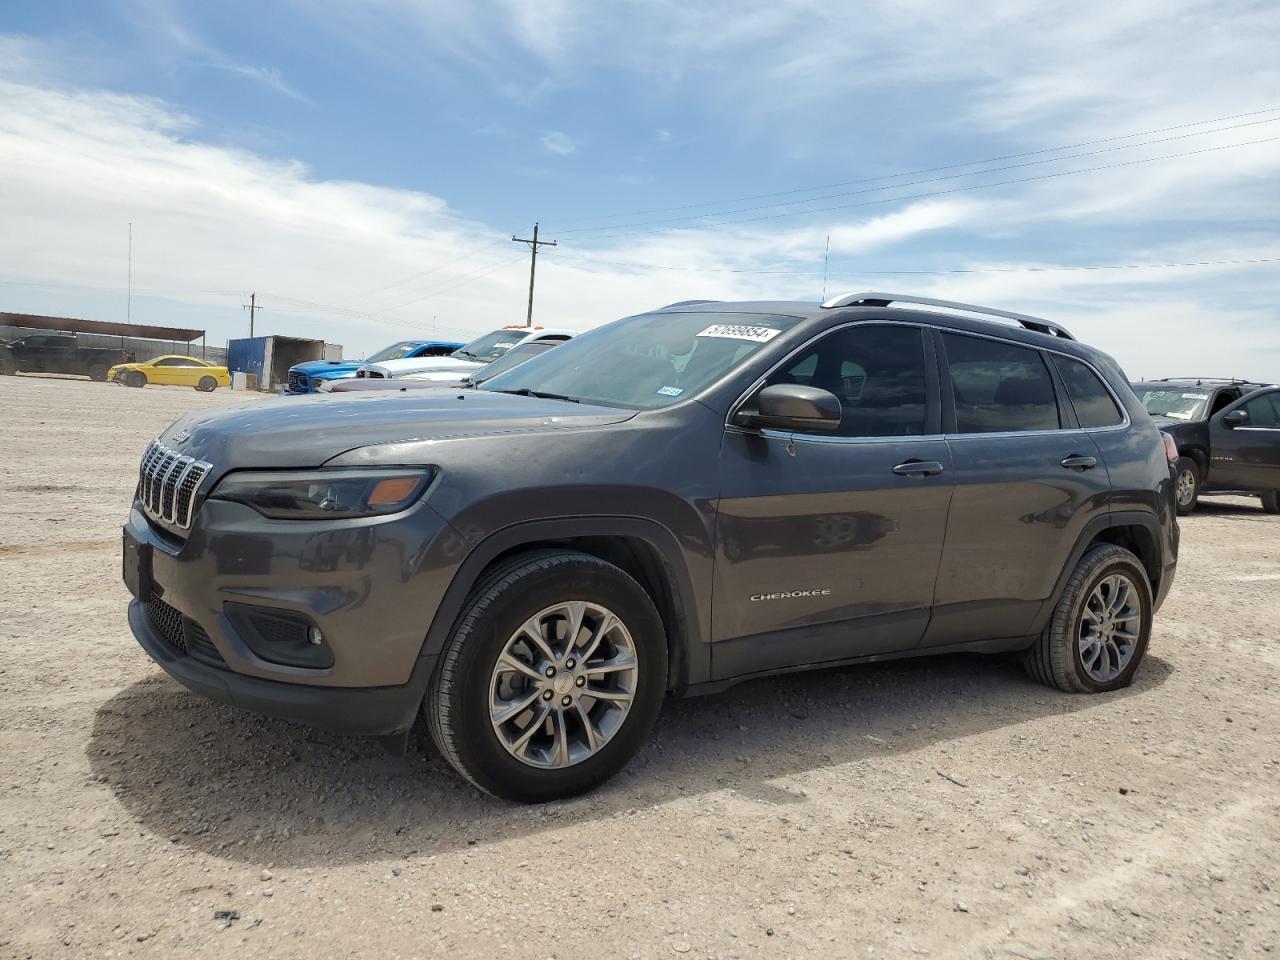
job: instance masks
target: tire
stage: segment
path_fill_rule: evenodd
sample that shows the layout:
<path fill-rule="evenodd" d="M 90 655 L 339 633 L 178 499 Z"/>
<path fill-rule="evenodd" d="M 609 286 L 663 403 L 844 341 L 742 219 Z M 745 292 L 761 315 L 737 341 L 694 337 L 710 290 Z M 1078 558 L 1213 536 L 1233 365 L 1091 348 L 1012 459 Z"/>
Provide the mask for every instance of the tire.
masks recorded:
<path fill-rule="evenodd" d="M 1089 549 L 1075 567 L 1045 629 L 1025 655 L 1024 664 L 1030 676 L 1042 683 L 1065 692 L 1094 693 L 1116 690 L 1129 685 L 1146 652 L 1152 623 L 1152 590 L 1145 570 L 1135 554 L 1117 545 L 1100 544 Z M 1082 637 L 1086 629 L 1092 634 L 1102 630 L 1101 626 L 1086 626 L 1086 605 L 1097 609 L 1096 596 L 1107 594 L 1104 585 L 1120 577 L 1130 588 L 1124 611 L 1134 608 L 1134 617 L 1127 629 L 1134 634 L 1126 660 L 1121 664 L 1122 656 L 1109 657 L 1106 663 L 1091 656 L 1092 646 L 1086 647 Z M 1114 642 L 1116 653 L 1122 653 L 1125 645 L 1123 639 Z M 1113 673 L 1103 667 L 1121 667 Z M 1090 663 L 1100 666 L 1095 670 L 1090 669 Z M 1104 645 L 1100 653 L 1108 653 Z"/>
<path fill-rule="evenodd" d="M 141 388 L 148 383 L 146 375 L 139 371 L 127 371 L 124 375 L 124 382 L 128 387 Z"/>
<path fill-rule="evenodd" d="M 1260 494 L 1261 505 L 1264 512 L 1270 514 L 1276 514 L 1280 513 L 1280 492 L 1276 491 L 1271 491 Z"/>
<path fill-rule="evenodd" d="M 87 373 L 92 380 L 102 382 L 106 381 L 109 368 L 105 365 L 100 363 L 96 363 L 89 366 Z"/>
<path fill-rule="evenodd" d="M 1176 506 L 1178 515 L 1187 515 L 1193 512 L 1198 502 L 1201 482 L 1201 471 L 1197 462 L 1192 457 L 1180 457 L 1175 466 L 1175 494 Z"/>
<path fill-rule="evenodd" d="M 432 741 L 454 769 L 478 788 L 502 799 L 535 803 L 570 797 L 591 790 L 617 773 L 640 748 L 656 720 L 666 686 L 667 646 L 662 622 L 650 598 L 633 578 L 616 566 L 589 555 L 566 550 L 525 553 L 497 566 L 474 590 L 440 658 L 423 706 Z M 585 602 L 579 641 L 569 652 L 585 653 L 605 613 L 612 613 L 623 627 L 611 628 L 586 663 L 634 662 L 634 668 L 584 677 L 584 662 L 570 669 L 563 639 L 555 640 L 556 632 L 567 633 L 565 617 L 555 614 L 540 622 L 550 625 L 548 647 L 558 671 L 554 682 L 544 676 L 550 662 L 522 637 L 522 625 L 571 602 Z M 491 699 L 510 704 L 529 703 L 529 708 L 496 726 L 491 717 Z M 509 655 L 537 668 L 537 680 L 517 671 L 498 671 L 499 656 L 510 650 Z M 589 692 L 597 687 L 618 697 L 627 686 L 633 695 L 627 710 L 612 699 L 594 699 Z M 591 750 L 584 715 L 602 743 Z M 555 724 L 556 736 L 546 736 L 544 714 Z"/>
<path fill-rule="evenodd" d="M 211 376 L 202 376 L 194 389 L 201 392 L 213 392 L 217 386 L 217 382 L 215 378 Z"/>

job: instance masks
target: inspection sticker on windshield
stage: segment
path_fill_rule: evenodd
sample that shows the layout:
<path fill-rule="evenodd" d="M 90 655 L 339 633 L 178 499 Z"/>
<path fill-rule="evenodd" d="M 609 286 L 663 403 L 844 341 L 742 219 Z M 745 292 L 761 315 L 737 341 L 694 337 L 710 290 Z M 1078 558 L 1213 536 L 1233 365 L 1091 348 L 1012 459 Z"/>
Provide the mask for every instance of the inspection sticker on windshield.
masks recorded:
<path fill-rule="evenodd" d="M 777 329 L 759 326 L 742 325 L 718 324 L 707 327 L 695 336 L 700 337 L 707 337 L 737 339 L 763 343 L 770 340 L 781 332 Z"/>
<path fill-rule="evenodd" d="M 674 386 L 664 385 L 656 391 L 657 395 L 672 397 L 678 397 L 683 393 L 685 388 Z"/>

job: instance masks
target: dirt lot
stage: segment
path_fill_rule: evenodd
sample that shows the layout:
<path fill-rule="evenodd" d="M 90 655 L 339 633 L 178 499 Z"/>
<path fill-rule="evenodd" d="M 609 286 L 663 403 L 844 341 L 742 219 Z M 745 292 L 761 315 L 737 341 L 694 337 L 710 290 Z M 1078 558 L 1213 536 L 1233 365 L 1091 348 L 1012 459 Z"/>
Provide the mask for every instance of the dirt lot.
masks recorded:
<path fill-rule="evenodd" d="M 1069 697 L 1034 686 L 1008 661 L 947 657 L 752 682 L 716 698 L 668 703 L 652 742 L 622 776 L 594 796 L 532 810 L 481 797 L 424 750 L 397 760 L 373 745 L 241 713 L 188 694 L 150 662 L 130 636 L 118 571 L 119 531 L 142 446 L 173 418 L 192 408 L 245 401 L 238 395 L 23 377 L 0 379 L 0 916 L 0 957 L 531 957 L 1191 957 L 1280 956 L 1280 653 L 1280 518 L 1264 516 L 1254 500 L 1218 500 L 1184 523 L 1181 570 L 1135 687 L 1117 696 Z"/>

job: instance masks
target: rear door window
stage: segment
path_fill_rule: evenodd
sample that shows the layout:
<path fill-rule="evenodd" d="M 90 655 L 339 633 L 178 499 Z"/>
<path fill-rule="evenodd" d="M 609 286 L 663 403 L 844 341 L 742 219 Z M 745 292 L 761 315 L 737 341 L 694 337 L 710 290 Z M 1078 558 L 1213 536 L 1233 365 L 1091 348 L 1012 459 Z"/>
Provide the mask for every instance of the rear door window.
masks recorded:
<path fill-rule="evenodd" d="M 1041 352 L 1035 349 L 983 338 L 944 333 L 943 338 L 954 401 L 957 434 L 1040 431 L 1060 429 L 1060 419 L 1053 383 Z"/>
<path fill-rule="evenodd" d="M 1051 357 L 1067 389 L 1071 403 L 1081 427 L 1088 428 L 1115 426 L 1123 422 L 1123 415 L 1111 394 L 1096 374 L 1082 362 L 1058 355 Z"/>

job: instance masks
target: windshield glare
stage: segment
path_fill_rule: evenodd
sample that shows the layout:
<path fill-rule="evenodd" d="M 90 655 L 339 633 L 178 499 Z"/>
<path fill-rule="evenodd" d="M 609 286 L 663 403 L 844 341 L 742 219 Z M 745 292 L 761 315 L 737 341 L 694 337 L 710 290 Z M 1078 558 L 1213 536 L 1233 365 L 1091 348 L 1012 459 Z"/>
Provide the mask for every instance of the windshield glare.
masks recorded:
<path fill-rule="evenodd" d="M 368 358 L 367 363 L 376 363 L 401 358 L 420 345 L 418 341 L 402 341 L 387 347 Z"/>
<path fill-rule="evenodd" d="M 1209 394 L 1201 389 L 1161 385 L 1157 386 L 1137 384 L 1132 388 L 1150 415 L 1190 421 L 1202 418 Z"/>
<path fill-rule="evenodd" d="M 525 334 L 519 330 L 503 330 L 494 331 L 477 338 L 454 352 L 452 356 L 457 358 L 487 363 L 498 358 L 520 342 Z"/>
<path fill-rule="evenodd" d="M 589 332 L 486 382 L 483 389 L 494 391 L 547 393 L 593 403 L 635 409 L 651 409 L 667 406 L 694 395 L 757 352 L 775 336 L 799 322 L 799 318 L 775 315 L 710 312 L 644 314 L 620 320 Z"/>

